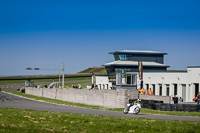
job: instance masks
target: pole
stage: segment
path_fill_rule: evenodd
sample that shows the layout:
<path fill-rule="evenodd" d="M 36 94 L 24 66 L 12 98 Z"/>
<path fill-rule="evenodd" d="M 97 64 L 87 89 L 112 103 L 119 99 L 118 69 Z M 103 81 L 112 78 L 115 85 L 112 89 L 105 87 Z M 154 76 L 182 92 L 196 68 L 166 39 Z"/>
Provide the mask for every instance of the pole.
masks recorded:
<path fill-rule="evenodd" d="M 61 75 L 59 70 L 59 87 L 60 85 L 60 75 Z"/>
<path fill-rule="evenodd" d="M 64 63 L 63 61 L 63 66 L 62 70 L 63 74 L 62 81 L 62 88 L 64 88 Z"/>
<path fill-rule="evenodd" d="M 95 73 L 93 76 L 94 88 L 95 90 L 96 88 L 96 80 Z"/>

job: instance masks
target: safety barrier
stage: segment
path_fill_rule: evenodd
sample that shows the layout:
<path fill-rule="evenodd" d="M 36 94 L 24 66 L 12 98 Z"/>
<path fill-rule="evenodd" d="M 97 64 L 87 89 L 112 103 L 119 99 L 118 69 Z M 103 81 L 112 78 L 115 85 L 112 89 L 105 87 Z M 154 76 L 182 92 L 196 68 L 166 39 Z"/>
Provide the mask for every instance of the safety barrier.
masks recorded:
<path fill-rule="evenodd" d="M 142 99 L 141 102 L 142 109 L 143 108 L 152 109 L 156 110 L 165 111 L 180 111 L 195 112 L 200 112 L 200 105 L 194 104 L 168 104 L 164 103 L 161 101 L 150 100 L 146 100 Z"/>

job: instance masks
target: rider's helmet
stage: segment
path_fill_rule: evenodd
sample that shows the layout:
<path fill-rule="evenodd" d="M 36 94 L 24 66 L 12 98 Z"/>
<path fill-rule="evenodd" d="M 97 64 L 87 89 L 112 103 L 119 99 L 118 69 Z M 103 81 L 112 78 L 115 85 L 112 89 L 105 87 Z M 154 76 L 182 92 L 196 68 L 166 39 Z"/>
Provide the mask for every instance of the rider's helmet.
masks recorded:
<path fill-rule="evenodd" d="M 141 101 L 141 99 L 138 99 L 137 102 L 140 103 Z"/>

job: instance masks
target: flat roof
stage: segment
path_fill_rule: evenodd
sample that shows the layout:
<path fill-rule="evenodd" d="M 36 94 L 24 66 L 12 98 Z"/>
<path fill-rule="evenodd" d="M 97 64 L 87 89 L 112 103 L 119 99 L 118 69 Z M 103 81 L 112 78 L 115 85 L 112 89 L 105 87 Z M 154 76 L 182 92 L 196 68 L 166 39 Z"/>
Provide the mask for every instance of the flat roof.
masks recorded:
<path fill-rule="evenodd" d="M 118 60 L 120 61 L 116 61 L 104 64 L 103 66 L 138 66 L 138 61 L 122 61 Z M 143 66 L 150 67 L 170 67 L 168 66 L 167 65 L 154 62 L 142 62 Z"/>
<path fill-rule="evenodd" d="M 109 52 L 109 54 L 115 54 L 119 53 L 126 54 L 158 54 L 167 55 L 167 53 L 164 53 L 156 51 L 144 50 L 119 50 L 121 51 Z"/>
<path fill-rule="evenodd" d="M 200 66 L 189 66 L 186 68 L 200 68 Z"/>

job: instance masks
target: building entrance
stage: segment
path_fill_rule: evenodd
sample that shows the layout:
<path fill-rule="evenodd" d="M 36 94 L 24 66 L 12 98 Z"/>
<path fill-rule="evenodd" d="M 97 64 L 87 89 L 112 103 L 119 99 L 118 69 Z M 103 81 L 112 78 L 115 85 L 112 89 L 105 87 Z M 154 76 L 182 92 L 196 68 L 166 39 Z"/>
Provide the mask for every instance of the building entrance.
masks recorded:
<path fill-rule="evenodd" d="M 195 86 L 195 96 L 193 97 L 196 97 L 199 91 L 199 84 L 194 84 Z"/>
<path fill-rule="evenodd" d="M 131 87 L 136 88 L 137 84 L 137 73 L 127 72 L 129 73 L 125 73 L 121 74 L 123 73 L 118 73 L 116 76 L 116 85 L 122 87 L 123 85 L 123 88 L 129 87 L 127 89 Z"/>

